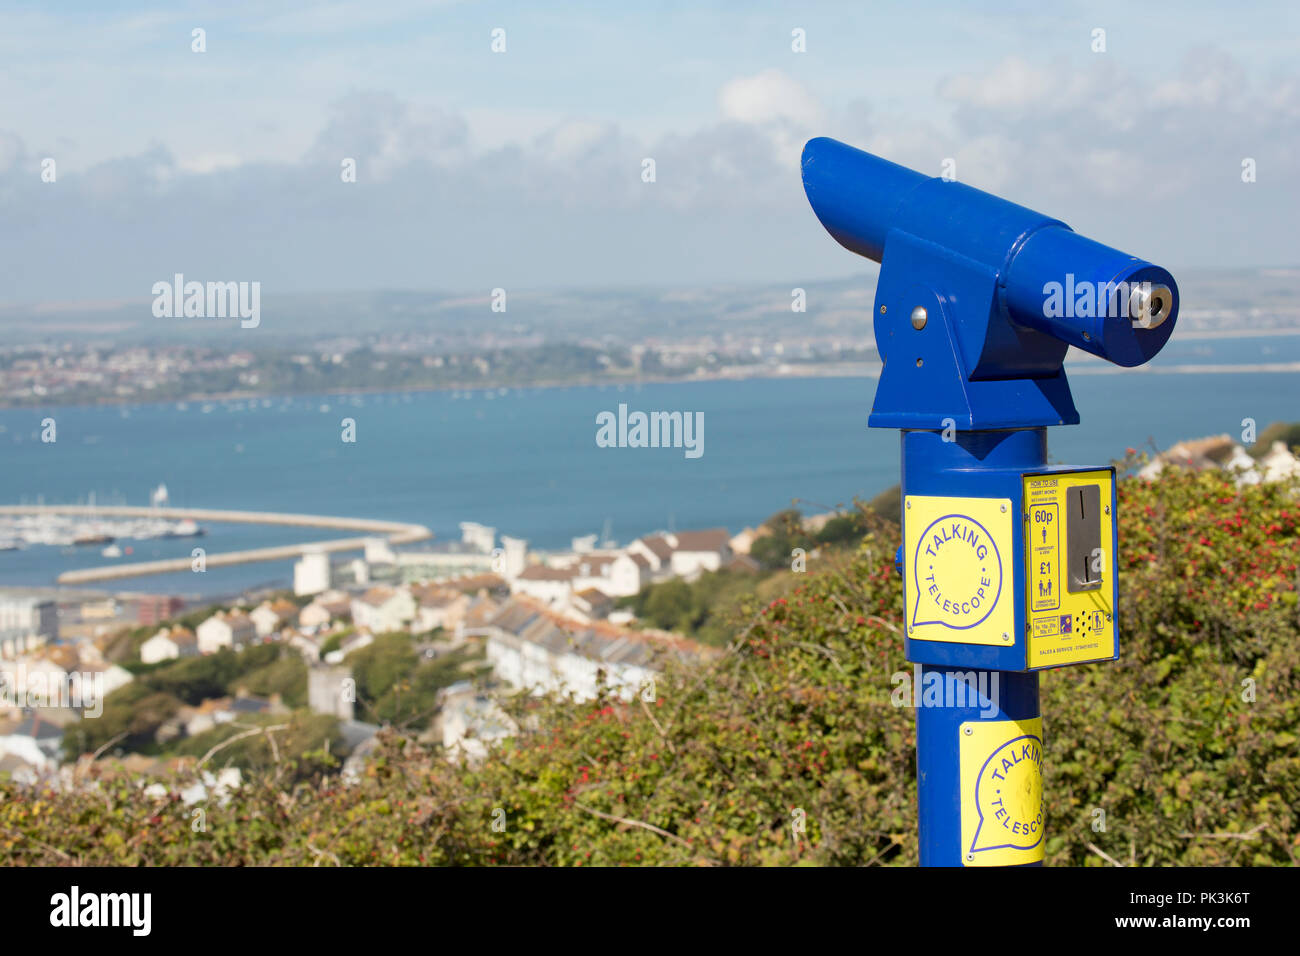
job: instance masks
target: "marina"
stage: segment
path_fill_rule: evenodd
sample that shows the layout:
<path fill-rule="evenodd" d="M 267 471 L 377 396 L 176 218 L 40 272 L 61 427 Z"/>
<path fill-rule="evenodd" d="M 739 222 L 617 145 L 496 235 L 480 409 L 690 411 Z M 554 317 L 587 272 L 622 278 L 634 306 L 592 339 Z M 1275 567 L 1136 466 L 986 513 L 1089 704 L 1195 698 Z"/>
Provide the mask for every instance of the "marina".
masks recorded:
<path fill-rule="evenodd" d="M 202 537 L 207 530 L 191 519 L 171 520 L 153 517 L 122 519 L 99 517 L 85 518 L 46 513 L 0 517 L 0 550 L 15 550 L 38 545 L 58 547 L 110 547 L 122 541 L 143 541 L 162 539 Z"/>
<path fill-rule="evenodd" d="M 383 537 L 392 545 L 406 544 L 431 538 L 431 532 L 423 526 L 398 522 L 316 515 L 199 509 L 119 506 L 99 507 L 87 505 L 0 505 L 0 522 L 8 518 L 24 528 L 61 519 L 65 526 L 79 519 L 84 522 L 93 514 L 96 521 L 116 520 L 142 520 L 168 527 L 171 537 L 181 537 L 174 532 L 178 526 L 198 528 L 197 521 L 276 525 L 358 531 L 367 536 L 204 555 L 204 563 L 215 567 L 295 558 L 308 551 L 329 552 L 361 549 L 375 537 Z M 120 578 L 192 570 L 191 556 L 80 569 L 61 573 L 56 580 L 61 584 L 79 584 Z M 121 556 L 105 552 L 106 557 Z"/>
<path fill-rule="evenodd" d="M 150 495 L 151 509 L 134 509 L 141 514 L 113 517 L 111 509 L 96 505 L 93 492 L 85 506 L 71 506 L 74 510 L 38 505 L 33 509 L 0 514 L 0 551 L 20 550 L 29 546 L 46 546 L 64 548 L 102 547 L 101 556 L 113 558 L 132 553 L 132 547 L 117 542 L 201 537 L 207 530 L 191 518 L 167 518 L 161 512 L 169 500 L 166 485 L 158 485 Z"/>

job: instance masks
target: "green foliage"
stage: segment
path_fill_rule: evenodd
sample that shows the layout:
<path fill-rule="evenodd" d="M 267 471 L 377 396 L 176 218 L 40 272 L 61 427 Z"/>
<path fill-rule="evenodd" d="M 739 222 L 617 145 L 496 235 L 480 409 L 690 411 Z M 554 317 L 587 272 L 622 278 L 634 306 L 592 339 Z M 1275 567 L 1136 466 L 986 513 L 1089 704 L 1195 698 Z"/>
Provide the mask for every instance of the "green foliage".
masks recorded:
<path fill-rule="evenodd" d="M 761 527 L 767 532 L 754 540 L 749 555 L 766 570 L 790 567 L 794 549 L 799 548 L 806 552 L 816 547 L 814 538 L 803 530 L 801 513 L 794 508 L 772 515 Z"/>
<path fill-rule="evenodd" d="M 240 675 L 232 684 L 236 690 L 242 688 L 252 695 L 268 698 L 278 693 L 285 706 L 292 708 L 305 707 L 307 703 L 307 666 L 301 656 L 292 650 L 286 650 L 269 663 Z"/>
<path fill-rule="evenodd" d="M 1249 454 L 1257 459 L 1260 458 L 1270 450 L 1274 441 L 1280 441 L 1289 449 L 1293 449 L 1300 445 L 1300 422 L 1295 423 L 1273 423 L 1258 434 L 1256 443 L 1248 449 Z"/>
<path fill-rule="evenodd" d="M 867 506 L 855 501 L 855 508 L 832 517 L 816 532 L 805 530 L 803 515 L 796 509 L 788 509 L 771 516 L 762 526 L 766 533 L 755 539 L 749 555 L 765 569 L 774 570 L 791 567 L 794 549 L 802 549 L 805 554 L 822 547 L 839 547 L 852 546 L 862 539 L 880 521 L 874 512 L 880 497 Z M 892 520 L 897 522 L 897 511 L 893 511 Z M 881 497 L 888 499 L 890 492 L 885 492 Z"/>
<path fill-rule="evenodd" d="M 895 485 L 875 496 L 871 501 L 865 505 L 865 509 L 875 515 L 895 525 L 899 525 L 902 506 L 901 485 Z"/>
<path fill-rule="evenodd" d="M 329 635 L 321 645 L 320 652 L 322 658 L 326 655 L 341 648 L 342 641 L 352 634 L 355 629 L 351 627 L 348 627 Z"/>
<path fill-rule="evenodd" d="M 297 653 L 281 643 L 256 644 L 237 652 L 225 648 L 213 654 L 179 659 L 139 677 L 139 681 L 157 690 L 172 694 L 193 707 L 206 699 L 232 693 L 250 676 L 274 664 L 282 658 L 299 659 Z M 283 687 L 296 697 L 305 698 L 306 668 L 297 671 L 301 686 L 296 688 L 289 680 Z M 281 677 L 291 676 L 291 665 L 279 672 Z"/>
<path fill-rule="evenodd" d="M 376 635 L 373 643 L 348 655 L 346 661 L 351 666 L 359 697 L 372 701 L 376 700 L 389 689 L 412 673 L 420 660 L 410 636 L 402 633 Z"/>
<path fill-rule="evenodd" d="M 603 698 L 582 703 L 521 695 L 507 702 L 520 731 L 475 766 L 452 765 L 443 755 L 390 731 L 359 782 L 345 787 L 332 777 L 287 784 L 256 775 L 223 807 L 210 806 L 206 833 L 191 832 L 189 812 L 172 799 L 152 800 L 108 774 L 97 788 L 34 793 L 0 782 L 0 861 L 9 863 L 248 864 L 915 864 L 914 711 L 892 706 L 893 674 L 907 670 L 900 639 L 902 588 L 892 565 L 898 531 L 881 528 L 865 538 L 852 556 L 834 556 L 804 574 L 772 575 L 740 610 L 749 621 L 713 659 L 689 664 L 665 661 L 654 703 Z M 1049 865 L 1105 865 L 1097 849 L 1115 859 L 1148 865 L 1295 864 L 1300 850 L 1300 763 L 1296 735 L 1300 714 L 1296 572 L 1300 561 L 1300 511 L 1294 486 L 1235 487 L 1225 474 L 1169 471 L 1155 484 L 1130 479 L 1121 484 L 1121 660 L 1061 669 L 1042 675 Z M 400 646 L 387 644 L 370 654 L 363 672 L 370 693 L 411 663 Z M 1096 808 L 1106 811 L 1106 830 L 1093 831 Z"/>
<path fill-rule="evenodd" d="M 154 751 L 153 737 L 158 728 L 176 713 L 183 704 L 174 695 L 155 689 L 140 680 L 122 687 L 105 698 L 102 714 L 96 718 L 88 717 L 66 726 L 62 745 L 66 758 L 73 759 L 83 753 L 96 751 L 109 745 L 128 751 L 150 752 Z"/>
<path fill-rule="evenodd" d="M 1047 787 L 1053 822 L 1049 828 L 1048 855 L 1055 862 L 1103 864 L 1085 845 L 1090 840 L 1114 858 L 1145 864 L 1226 865 L 1298 862 L 1300 817 L 1300 755 L 1293 732 L 1300 723 L 1300 672 L 1297 668 L 1297 567 L 1300 563 L 1300 505 L 1296 485 L 1280 483 L 1238 489 L 1224 473 L 1172 471 L 1155 484 L 1127 480 L 1120 485 L 1121 551 L 1121 659 L 1113 665 L 1065 668 L 1044 676 Z M 1093 807 L 1107 810 L 1108 831 L 1094 834 L 1083 823 Z"/>
<path fill-rule="evenodd" d="M 690 583 L 676 578 L 648 586 L 636 595 L 622 602 L 623 606 L 631 608 L 641 622 L 655 628 L 670 630 L 687 635 L 706 644 L 724 647 L 734 636 L 736 623 L 743 607 L 751 601 L 756 581 L 752 573 L 725 571 L 705 572 Z"/>
<path fill-rule="evenodd" d="M 220 725 L 194 737 L 182 739 L 170 752 L 201 758 L 227 740 L 233 741 L 213 755 L 210 767 L 235 766 L 246 772 L 271 772 L 283 765 L 293 779 L 302 780 L 317 777 L 334 766 L 343 755 L 337 718 L 299 710 L 289 716 L 263 714 L 242 716 L 237 722 Z M 257 733 L 233 740 L 255 728 L 279 728 L 269 733 Z"/>
<path fill-rule="evenodd" d="M 124 732 L 127 736 L 114 747 L 146 753 L 158 752 L 152 740 L 158 728 L 184 705 L 196 706 L 206 699 L 228 696 L 244 688 L 253 695 L 281 694 L 287 707 L 304 706 L 307 695 L 306 667 L 297 653 L 283 644 L 259 644 L 236 653 L 226 648 L 214 654 L 184 658 L 141 669 L 135 681 L 106 696 L 103 715 L 74 722 L 65 730 L 63 749 L 69 759 L 94 751 Z"/>
<path fill-rule="evenodd" d="M 395 633 L 378 636 L 373 644 L 352 653 L 346 658 L 356 680 L 358 713 L 361 718 L 407 728 L 425 728 L 436 711 L 439 690 L 469 676 L 464 668 L 467 662 L 482 657 L 478 648 L 467 648 L 428 659 L 417 654 L 410 635 Z"/>

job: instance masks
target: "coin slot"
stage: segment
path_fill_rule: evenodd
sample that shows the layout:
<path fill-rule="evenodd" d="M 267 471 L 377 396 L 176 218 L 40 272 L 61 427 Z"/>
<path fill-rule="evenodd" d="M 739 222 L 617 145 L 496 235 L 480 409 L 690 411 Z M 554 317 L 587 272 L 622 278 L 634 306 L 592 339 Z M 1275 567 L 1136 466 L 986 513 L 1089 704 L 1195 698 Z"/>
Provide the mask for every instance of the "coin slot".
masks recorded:
<path fill-rule="evenodd" d="M 1105 563 L 1101 548 L 1101 521 L 1100 488 L 1096 485 L 1083 485 L 1067 489 L 1066 498 L 1067 521 L 1066 526 L 1066 566 L 1068 570 L 1067 587 L 1070 593 L 1100 589 Z"/>

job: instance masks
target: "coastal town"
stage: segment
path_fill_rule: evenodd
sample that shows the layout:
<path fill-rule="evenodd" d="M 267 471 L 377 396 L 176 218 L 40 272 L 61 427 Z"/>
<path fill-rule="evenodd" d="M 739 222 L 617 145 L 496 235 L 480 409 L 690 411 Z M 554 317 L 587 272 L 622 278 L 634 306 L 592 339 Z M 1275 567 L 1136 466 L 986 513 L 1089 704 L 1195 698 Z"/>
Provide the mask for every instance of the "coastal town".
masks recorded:
<path fill-rule="evenodd" d="M 575 539 L 568 551 L 541 553 L 491 527 L 466 521 L 460 539 L 439 547 L 394 551 L 380 538 L 368 543 L 362 556 L 335 563 L 327 552 L 306 553 L 294 564 L 292 589 L 256 601 L 251 596 L 197 615 L 194 627 L 179 622 L 195 614 L 176 596 L 95 594 L 48 596 L 11 592 L 0 596 L 0 770 L 21 781 L 55 780 L 78 757 L 65 739 L 65 729 L 95 713 L 139 676 L 190 659 L 242 653 L 257 646 L 278 645 L 300 659 L 307 683 L 305 710 L 336 719 L 347 767 L 356 768 L 380 727 L 358 698 L 350 660 L 382 638 L 397 635 L 425 661 L 455 656 L 461 667 L 437 691 L 438 714 L 422 734 L 445 748 L 449 758 L 481 756 L 491 741 L 511 732 L 511 722 L 495 703 L 495 697 L 523 689 L 589 699 L 605 691 L 628 698 L 651 693 L 662 660 L 706 657 L 712 650 L 680 635 L 642 626 L 616 603 L 652 584 L 725 570 L 747 572 L 758 567 L 745 553 L 757 532 L 750 528 L 735 537 L 722 528 L 650 534 L 624 547 L 599 547 L 596 535 Z M 222 726 L 243 727 L 247 718 L 283 716 L 291 711 L 281 694 L 262 696 L 240 689 L 177 707 L 153 728 L 147 750 L 165 749 L 180 738 L 195 738 Z M 97 760 L 125 759 L 134 770 L 160 770 L 169 760 L 116 749 Z M 113 637 L 132 625 L 142 638 L 126 654 Z"/>

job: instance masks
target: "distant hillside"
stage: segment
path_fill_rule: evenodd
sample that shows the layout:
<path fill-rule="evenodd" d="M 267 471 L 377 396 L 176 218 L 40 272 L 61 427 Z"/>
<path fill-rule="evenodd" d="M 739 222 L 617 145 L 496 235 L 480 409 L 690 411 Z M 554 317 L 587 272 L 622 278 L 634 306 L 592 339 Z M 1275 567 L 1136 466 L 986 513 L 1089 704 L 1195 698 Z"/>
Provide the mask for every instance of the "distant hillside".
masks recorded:
<path fill-rule="evenodd" d="M 416 332 L 466 347 L 573 340 L 615 344 L 768 335 L 774 340 L 826 336 L 870 339 L 870 312 L 878 269 L 866 262 L 862 273 L 838 280 L 806 281 L 795 278 L 763 284 L 721 284 L 709 287 L 548 290 L 506 289 L 506 312 L 491 311 L 492 289 L 449 291 L 387 291 L 323 294 L 282 294 L 271 288 L 262 289 L 262 321 L 257 329 L 240 330 L 236 320 L 154 318 L 147 289 L 133 302 L 0 305 L 0 332 L 8 344 L 102 341 L 153 344 L 210 344 L 254 350 L 289 345 L 306 348 L 337 337 L 360 342 L 382 335 Z M 1300 305 L 1293 294 L 1300 269 L 1184 272 L 1178 275 L 1182 299 L 1181 330 L 1300 329 Z M 806 292 L 806 313 L 792 314 L 792 289 Z"/>

